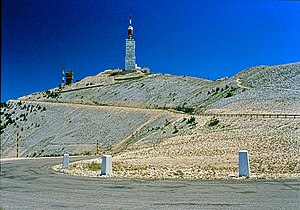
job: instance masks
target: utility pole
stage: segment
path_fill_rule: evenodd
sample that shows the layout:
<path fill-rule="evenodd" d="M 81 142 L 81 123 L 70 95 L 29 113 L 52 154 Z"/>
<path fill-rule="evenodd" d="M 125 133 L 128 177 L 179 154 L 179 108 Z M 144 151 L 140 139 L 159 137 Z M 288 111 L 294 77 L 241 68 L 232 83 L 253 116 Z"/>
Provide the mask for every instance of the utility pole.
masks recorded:
<path fill-rule="evenodd" d="M 16 144 L 16 157 L 19 158 L 19 133 L 17 133 Z"/>
<path fill-rule="evenodd" d="M 96 155 L 100 154 L 99 153 L 99 143 L 97 138 L 96 149 Z"/>

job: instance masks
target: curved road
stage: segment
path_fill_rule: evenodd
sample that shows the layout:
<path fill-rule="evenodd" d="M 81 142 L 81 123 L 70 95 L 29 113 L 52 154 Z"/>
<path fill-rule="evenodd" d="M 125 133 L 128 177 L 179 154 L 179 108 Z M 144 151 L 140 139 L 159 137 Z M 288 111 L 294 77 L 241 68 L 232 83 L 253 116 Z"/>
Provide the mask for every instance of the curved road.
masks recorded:
<path fill-rule="evenodd" d="M 300 209 L 300 184 L 299 180 L 289 181 L 264 181 L 242 180 L 220 181 L 152 181 L 79 177 L 62 174 L 58 174 L 51 171 L 51 166 L 61 163 L 62 158 L 45 158 L 41 159 L 13 160 L 1 160 L 1 189 L 0 206 L 5 209 Z M 82 159 L 87 157 L 71 157 L 71 161 Z"/>

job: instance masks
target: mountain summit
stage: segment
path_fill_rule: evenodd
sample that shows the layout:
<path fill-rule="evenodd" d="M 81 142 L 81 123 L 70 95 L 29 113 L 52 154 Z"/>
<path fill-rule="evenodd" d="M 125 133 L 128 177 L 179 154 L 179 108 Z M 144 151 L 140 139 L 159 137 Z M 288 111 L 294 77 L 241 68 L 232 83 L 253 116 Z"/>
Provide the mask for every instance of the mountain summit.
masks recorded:
<path fill-rule="evenodd" d="M 215 176 L 219 173 L 226 174 L 236 171 L 238 150 L 249 150 L 253 174 L 267 173 L 272 177 L 282 174 L 299 174 L 300 170 L 297 162 L 300 138 L 300 62 L 277 66 L 259 66 L 246 69 L 230 78 L 222 78 L 215 81 L 184 76 L 175 76 L 163 74 L 149 74 L 137 71 L 107 70 L 95 76 L 87 77 L 75 83 L 27 95 L 1 104 L 1 157 L 16 157 L 16 138 L 19 134 L 19 157 L 55 156 L 69 153 L 70 155 L 83 154 L 108 153 L 113 154 L 115 159 L 125 164 L 162 168 L 167 167 L 169 172 L 160 176 L 165 177 L 171 171 L 180 168 L 179 176 L 187 177 L 200 176 L 192 172 L 192 168 L 202 171 L 205 176 Z"/>

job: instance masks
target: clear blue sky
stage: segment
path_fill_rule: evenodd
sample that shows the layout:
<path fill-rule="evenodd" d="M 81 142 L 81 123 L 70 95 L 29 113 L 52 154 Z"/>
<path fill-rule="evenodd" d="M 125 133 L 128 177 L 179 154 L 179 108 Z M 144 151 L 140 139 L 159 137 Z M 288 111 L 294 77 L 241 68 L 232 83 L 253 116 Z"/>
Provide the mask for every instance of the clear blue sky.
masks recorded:
<path fill-rule="evenodd" d="M 227 76 L 232 76 L 242 69 L 257 65 L 272 65 L 300 61 L 300 1 L 269 1 L 167 0 L 51 0 L 2 0 L 2 31 L 1 102 L 6 101 L 11 98 L 16 98 L 26 94 L 56 87 L 61 83 L 61 67 L 63 63 L 66 68 L 75 72 L 75 80 L 96 74 L 108 68 L 124 68 L 125 52 L 125 40 L 127 32 L 129 14 L 133 16 L 134 36 L 136 40 L 136 47 L 137 63 L 141 66 L 145 65 L 150 66 L 152 72 L 168 73 L 178 75 L 187 75 L 212 79 Z"/>

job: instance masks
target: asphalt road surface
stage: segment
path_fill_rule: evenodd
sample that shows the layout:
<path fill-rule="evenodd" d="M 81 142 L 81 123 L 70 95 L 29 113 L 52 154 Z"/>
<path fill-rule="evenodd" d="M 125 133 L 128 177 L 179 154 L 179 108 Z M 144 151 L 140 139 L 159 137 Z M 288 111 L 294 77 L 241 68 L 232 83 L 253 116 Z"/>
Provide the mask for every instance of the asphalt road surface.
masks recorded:
<path fill-rule="evenodd" d="M 289 181 L 265 181 L 243 180 L 219 181 L 148 181 L 138 180 L 91 178 L 79 177 L 62 174 L 58 174 L 51 171 L 51 166 L 58 164 L 62 161 L 62 158 L 46 158 L 42 159 L 1 161 L 1 193 L 0 206 L 5 209 L 300 209 L 300 184 L 299 180 Z M 80 159 L 81 158 L 71 158 L 72 161 Z"/>

